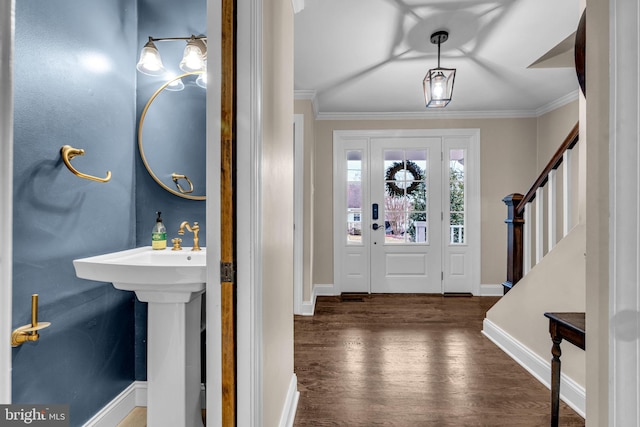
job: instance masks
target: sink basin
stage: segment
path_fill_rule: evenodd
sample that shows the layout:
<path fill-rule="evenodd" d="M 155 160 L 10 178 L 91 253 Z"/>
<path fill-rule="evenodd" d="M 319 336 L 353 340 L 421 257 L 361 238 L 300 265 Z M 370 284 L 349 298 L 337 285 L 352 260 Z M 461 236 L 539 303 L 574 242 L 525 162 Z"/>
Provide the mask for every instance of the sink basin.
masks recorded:
<path fill-rule="evenodd" d="M 135 292 L 139 300 L 148 303 L 147 338 L 147 425 L 157 427 L 202 427 L 200 389 L 200 339 L 201 303 L 206 281 L 206 250 L 194 251 L 186 247 L 182 251 L 154 250 L 150 247 L 142 247 L 73 261 L 78 278 L 112 283 L 115 288 Z"/>
<path fill-rule="evenodd" d="M 140 300 L 146 302 L 188 302 L 193 298 L 194 294 L 203 292 L 205 288 L 206 276 L 206 249 L 191 252 L 191 248 L 185 248 L 181 251 L 163 250 L 154 250 L 149 246 L 80 259 L 73 261 L 77 277 L 92 280 L 113 283 L 114 288 L 130 291 L 135 291 Z"/>

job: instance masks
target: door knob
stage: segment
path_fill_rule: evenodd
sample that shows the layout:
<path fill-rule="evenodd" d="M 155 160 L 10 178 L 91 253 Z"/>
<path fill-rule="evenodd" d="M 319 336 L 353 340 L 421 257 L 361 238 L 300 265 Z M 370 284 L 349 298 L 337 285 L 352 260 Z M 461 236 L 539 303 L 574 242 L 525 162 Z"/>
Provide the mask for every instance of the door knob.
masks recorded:
<path fill-rule="evenodd" d="M 372 226 L 373 230 L 379 230 L 377 229 L 381 228 L 377 223 L 373 223 Z"/>

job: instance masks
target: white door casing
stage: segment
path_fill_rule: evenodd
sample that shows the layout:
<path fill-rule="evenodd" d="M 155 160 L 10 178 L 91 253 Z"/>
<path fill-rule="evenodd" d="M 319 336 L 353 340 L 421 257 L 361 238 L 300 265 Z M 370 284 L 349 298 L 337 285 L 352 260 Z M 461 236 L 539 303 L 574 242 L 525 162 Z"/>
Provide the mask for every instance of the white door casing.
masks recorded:
<path fill-rule="evenodd" d="M 304 115 L 300 114 L 294 114 L 294 211 L 294 293 L 293 310 L 294 314 L 299 315 L 303 314 L 302 306 L 304 293 L 303 289 L 304 283 L 304 208 Z"/>
<path fill-rule="evenodd" d="M 334 162 L 333 177 L 334 199 L 334 292 L 372 292 L 471 293 L 478 296 L 480 290 L 480 168 L 479 162 L 480 134 L 478 129 L 422 130 L 386 130 L 334 131 Z M 421 146 L 428 152 L 430 166 L 426 167 L 429 197 L 437 199 L 429 201 L 427 223 L 441 225 L 430 229 L 429 243 L 394 244 L 380 245 L 384 231 L 372 229 L 372 203 L 378 203 L 379 214 L 378 225 L 385 228 L 383 202 L 374 198 L 382 199 L 381 194 L 384 187 L 384 172 L 389 165 L 383 167 L 381 158 L 385 149 L 415 148 Z M 450 213 L 449 183 L 450 165 L 456 163 L 463 169 L 464 203 L 464 238 L 457 234 L 455 243 L 449 238 L 457 227 L 449 225 L 457 213 Z M 348 192 L 352 192 L 359 187 L 361 208 L 359 223 L 354 221 L 357 209 L 348 209 Z M 362 177 L 360 182 L 346 184 L 347 176 L 354 176 L 354 171 Z M 405 287 L 397 287 L 400 282 L 405 282 Z M 388 234 L 386 240 L 393 241 Z M 347 171 L 348 166 L 355 170 Z M 461 232 L 458 225 L 456 233 Z"/>
<path fill-rule="evenodd" d="M 10 339 L 12 324 L 12 250 L 13 170 L 13 82 L 12 78 L 13 62 L 14 18 L 14 1 L 0 2 L 0 233 L 2 237 L 0 245 L 0 404 L 11 404 L 11 371 L 12 367 Z"/>

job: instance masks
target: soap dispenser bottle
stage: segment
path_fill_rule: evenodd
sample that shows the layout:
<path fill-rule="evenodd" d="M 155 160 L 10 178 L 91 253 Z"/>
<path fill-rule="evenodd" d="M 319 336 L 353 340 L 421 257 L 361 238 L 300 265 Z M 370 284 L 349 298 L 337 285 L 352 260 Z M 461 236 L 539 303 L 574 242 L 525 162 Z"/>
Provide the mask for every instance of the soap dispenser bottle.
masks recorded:
<path fill-rule="evenodd" d="M 161 216 L 161 212 L 157 211 L 157 216 L 156 223 L 152 231 L 152 249 L 157 250 L 161 250 L 166 249 L 166 228 L 163 223 Z"/>

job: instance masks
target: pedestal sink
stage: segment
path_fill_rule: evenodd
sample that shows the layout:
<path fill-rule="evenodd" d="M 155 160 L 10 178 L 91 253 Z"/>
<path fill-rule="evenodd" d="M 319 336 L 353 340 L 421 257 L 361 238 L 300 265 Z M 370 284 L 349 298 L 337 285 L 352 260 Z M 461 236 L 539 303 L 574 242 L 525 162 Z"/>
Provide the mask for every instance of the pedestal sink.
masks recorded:
<path fill-rule="evenodd" d="M 147 425 L 155 427 L 187 427 L 202 426 L 200 394 L 200 343 L 201 297 L 205 290 L 206 262 L 206 248 L 196 252 L 184 247 L 182 251 L 154 250 L 149 247 L 141 247 L 72 261 L 79 278 L 112 283 L 115 288 L 135 292 L 139 300 L 148 303 L 147 348 Z"/>

